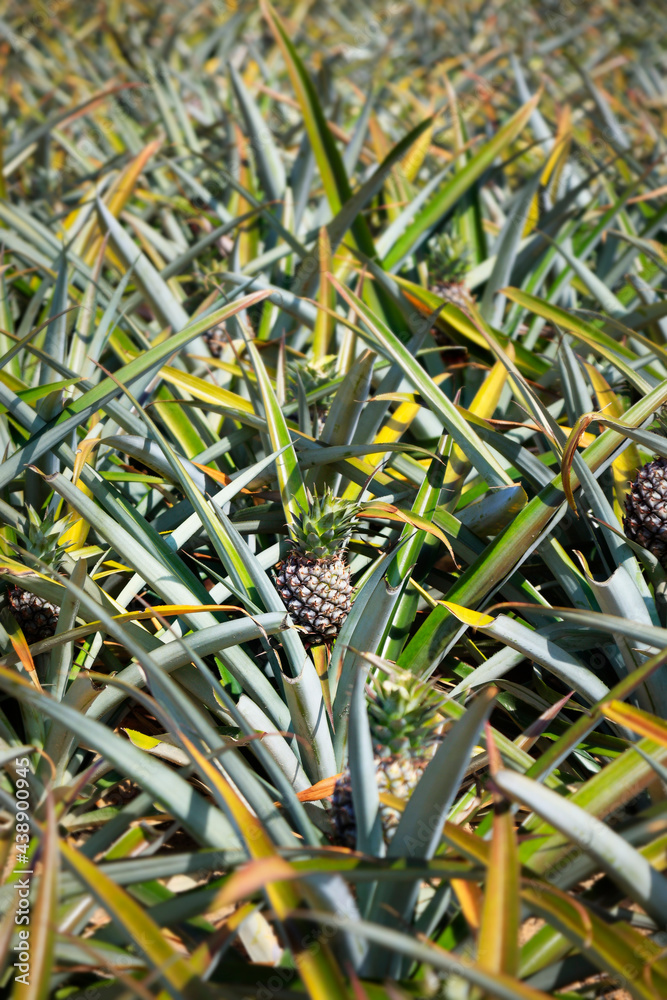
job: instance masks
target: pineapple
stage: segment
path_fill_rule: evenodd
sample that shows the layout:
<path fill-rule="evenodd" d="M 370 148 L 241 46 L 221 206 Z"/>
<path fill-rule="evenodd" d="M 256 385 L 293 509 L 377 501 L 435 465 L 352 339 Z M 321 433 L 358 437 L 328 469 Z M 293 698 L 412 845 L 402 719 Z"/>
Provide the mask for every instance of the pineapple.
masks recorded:
<path fill-rule="evenodd" d="M 623 520 L 624 531 L 628 537 L 650 551 L 656 558 L 663 568 L 667 570 L 667 458 L 657 458 L 643 466 L 637 474 L 625 499 L 626 515 Z"/>
<path fill-rule="evenodd" d="M 17 545 L 49 566 L 57 569 L 69 545 L 61 545 L 59 540 L 70 524 L 70 517 L 65 517 L 58 520 L 51 514 L 41 520 L 36 510 L 27 506 L 27 527 L 23 531 L 16 529 Z M 58 621 L 60 610 L 58 606 L 12 583 L 8 591 L 8 598 L 13 614 L 29 643 L 47 638 L 54 634 Z"/>
<path fill-rule="evenodd" d="M 208 346 L 212 357 L 217 358 L 221 357 L 225 343 L 225 330 L 224 325 L 219 324 L 206 331 L 203 335 L 204 339 Z"/>
<path fill-rule="evenodd" d="M 431 291 L 447 302 L 457 307 L 467 313 L 476 302 L 476 298 L 467 287 L 464 282 L 457 280 L 446 280 L 448 281 L 434 282 L 431 286 Z"/>
<path fill-rule="evenodd" d="M 309 496 L 309 506 L 290 528 L 294 546 L 287 558 L 277 566 L 276 585 L 295 623 L 303 628 L 311 645 L 334 642 L 352 606 L 350 575 L 345 552 L 359 506 L 356 502 L 338 499 L 328 487 L 321 497 Z"/>
<path fill-rule="evenodd" d="M 446 699 L 432 685 L 421 680 L 408 671 L 394 669 L 391 677 L 373 678 L 369 690 L 368 713 L 375 758 L 376 778 L 380 797 L 380 816 L 385 845 L 391 841 L 400 820 L 401 812 L 390 803 L 381 801 L 383 794 L 405 801 L 410 797 L 437 746 L 442 725 L 438 710 Z M 349 767 L 337 781 L 333 792 L 332 815 L 335 843 L 355 850 L 357 834 Z"/>

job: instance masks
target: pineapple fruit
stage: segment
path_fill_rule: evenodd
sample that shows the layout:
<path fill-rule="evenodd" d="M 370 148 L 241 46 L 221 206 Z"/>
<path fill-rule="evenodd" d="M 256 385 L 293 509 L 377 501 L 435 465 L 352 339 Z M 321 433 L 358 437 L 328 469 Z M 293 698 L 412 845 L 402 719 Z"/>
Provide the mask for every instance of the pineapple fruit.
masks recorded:
<path fill-rule="evenodd" d="M 401 812 L 389 801 L 382 801 L 383 795 L 404 801 L 409 798 L 436 749 L 442 726 L 439 710 L 445 699 L 430 683 L 422 681 L 413 674 L 396 668 L 390 676 L 374 677 L 370 684 L 368 694 L 368 715 L 373 743 L 377 785 L 380 796 L 380 816 L 385 844 L 390 844 L 400 820 Z M 335 785 L 332 801 L 332 817 L 335 843 L 355 850 L 357 834 L 349 767 L 342 774 Z"/>
<path fill-rule="evenodd" d="M 295 623 L 303 628 L 311 645 L 334 642 L 352 606 L 352 589 L 345 551 L 359 506 L 356 502 L 337 498 L 328 487 L 321 497 L 309 496 L 309 506 L 291 526 L 293 548 L 286 559 L 277 566 L 276 585 Z"/>
<path fill-rule="evenodd" d="M 637 474 L 625 499 L 626 514 L 623 520 L 623 524 L 626 536 L 650 551 L 656 558 L 663 568 L 667 570 L 667 458 L 657 458 L 643 466 Z"/>
<path fill-rule="evenodd" d="M 203 337 L 209 348 L 212 357 L 217 358 L 221 357 L 225 342 L 225 330 L 224 325 L 220 324 L 211 328 L 204 333 Z"/>
<path fill-rule="evenodd" d="M 16 544 L 48 566 L 57 570 L 69 545 L 60 545 L 60 539 L 69 526 L 70 518 L 66 517 L 56 520 L 53 514 L 48 515 L 42 520 L 32 506 L 27 508 L 27 527 L 23 531 L 16 529 Z M 60 611 L 58 606 L 12 583 L 8 590 L 8 599 L 13 614 L 29 643 L 50 637 L 55 633 Z"/>
<path fill-rule="evenodd" d="M 431 285 L 431 291 L 447 302 L 457 307 L 465 312 L 469 312 L 476 300 L 473 294 L 461 280 L 448 280 L 447 281 L 435 282 Z"/>

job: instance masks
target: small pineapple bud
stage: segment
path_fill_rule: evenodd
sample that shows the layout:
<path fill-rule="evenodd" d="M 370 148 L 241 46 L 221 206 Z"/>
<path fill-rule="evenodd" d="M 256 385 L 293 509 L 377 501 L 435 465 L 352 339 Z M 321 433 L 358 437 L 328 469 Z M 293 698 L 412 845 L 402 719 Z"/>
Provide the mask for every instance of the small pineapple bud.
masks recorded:
<path fill-rule="evenodd" d="M 445 233 L 435 237 L 430 246 L 428 256 L 428 267 L 431 283 L 456 283 L 461 281 L 469 269 L 469 250 L 464 240 L 457 234 L 450 235 Z"/>

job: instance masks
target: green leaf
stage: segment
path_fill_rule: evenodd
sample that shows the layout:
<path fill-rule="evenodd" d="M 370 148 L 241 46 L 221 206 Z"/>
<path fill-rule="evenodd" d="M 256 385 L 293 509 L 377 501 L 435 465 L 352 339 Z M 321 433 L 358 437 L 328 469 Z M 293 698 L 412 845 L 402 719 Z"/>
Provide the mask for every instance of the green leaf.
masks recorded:
<path fill-rule="evenodd" d="M 519 954 L 520 900 L 519 893 L 519 863 L 513 813 L 507 802 L 501 799 L 494 801 L 493 829 L 477 952 L 479 965 L 493 974 L 504 973 L 516 976 L 518 972 Z"/>
<path fill-rule="evenodd" d="M 277 400 L 267 372 L 258 349 L 252 341 L 248 341 L 247 347 L 254 366 L 264 406 L 266 420 L 273 450 L 280 453 L 276 460 L 276 468 L 283 506 L 287 523 L 292 524 L 309 506 L 304 484 L 298 460 L 284 416 Z"/>
<path fill-rule="evenodd" d="M 551 1000 L 548 996 L 513 977 L 502 974 L 490 975 L 478 965 L 461 958 L 450 950 L 442 948 L 434 944 L 420 941 L 413 936 L 371 921 L 351 920 L 341 915 L 307 911 L 303 915 L 324 925 L 332 925 L 355 934 L 381 948 L 405 957 L 410 965 L 416 961 L 452 976 L 460 977 L 483 990 L 485 994 L 497 1000 Z"/>
<path fill-rule="evenodd" d="M 275 144 L 271 131 L 267 126 L 253 97 L 248 91 L 242 78 L 230 62 L 228 67 L 233 88 L 244 118 L 254 152 L 259 178 L 266 195 L 276 202 L 283 198 L 286 185 L 286 178 L 283 161 Z"/>
<path fill-rule="evenodd" d="M 386 270 L 394 270 L 411 251 L 423 233 L 435 226 L 503 151 L 509 146 L 525 127 L 538 103 L 541 95 L 538 93 L 513 115 L 498 131 L 495 136 L 470 158 L 420 212 L 403 234 L 397 240 L 382 262 Z"/>
<path fill-rule="evenodd" d="M 129 894 L 106 875 L 100 872 L 99 867 L 64 840 L 60 840 L 60 851 L 66 863 L 103 908 L 123 930 L 129 941 L 136 945 L 155 974 L 168 986 L 174 997 L 185 1000 L 187 990 L 193 985 L 194 973 L 189 964 L 169 943 L 166 937 L 141 905 Z M 212 996 L 200 981 L 197 985 L 199 997 Z"/>
<path fill-rule="evenodd" d="M 639 903 L 645 911 L 662 925 L 667 919 L 667 882 L 636 849 L 608 826 L 574 803 L 526 776 L 502 769 L 493 780 L 505 795 L 534 811 L 570 841 L 593 858 L 627 896 Z"/>
<path fill-rule="evenodd" d="M 529 554 L 555 515 L 563 511 L 566 500 L 561 475 L 557 477 L 527 504 L 511 524 L 500 533 L 452 587 L 446 596 L 446 600 L 472 609 L 510 574 L 516 571 Z M 430 614 L 401 656 L 399 664 L 423 675 L 433 670 L 443 655 L 449 641 L 460 631 L 460 626 L 445 607 L 437 606 Z M 585 449 L 581 457 L 592 471 L 600 467 L 625 442 L 625 436 L 608 429 Z M 667 398 L 667 386 L 661 385 L 654 389 L 625 413 L 625 422 L 634 426 L 641 425 Z M 572 472 L 570 480 L 574 490 L 578 484 L 577 476 Z"/>
<path fill-rule="evenodd" d="M 601 330 L 561 308 L 514 288 L 506 288 L 502 290 L 509 299 L 551 322 L 570 330 L 584 343 L 597 352 L 621 372 L 640 393 L 644 394 L 650 391 L 651 387 L 648 382 L 634 371 L 633 367 L 623 359 L 633 360 L 637 357 L 633 352 L 615 341 Z"/>
<path fill-rule="evenodd" d="M 623 922 L 610 924 L 593 910 L 585 907 L 578 901 L 543 882 L 523 885 L 522 897 L 533 913 L 541 917 L 558 929 L 600 969 L 611 973 L 612 981 L 628 989 L 637 1000 L 655 1000 L 667 991 L 667 970 L 658 945 Z"/>
<path fill-rule="evenodd" d="M 352 292 L 332 277 L 331 281 L 345 301 L 357 311 L 370 331 L 374 342 L 386 357 L 400 365 L 407 379 L 432 407 L 456 442 L 469 457 L 480 474 L 484 476 L 490 486 L 512 485 L 512 481 L 470 425 L 465 422 L 456 408 L 387 326 Z"/>
<path fill-rule="evenodd" d="M 61 414 L 36 430 L 29 442 L 6 459 L 0 470 L 0 488 L 10 482 L 24 466 L 32 464 L 48 450 L 57 448 L 70 432 L 86 421 L 91 414 L 105 407 L 120 391 L 117 382 L 106 377 L 96 386 L 65 406 Z M 146 375 L 156 373 L 164 359 L 176 352 L 195 337 L 240 311 L 262 300 L 268 295 L 268 291 L 260 291 L 233 302 L 201 319 L 189 323 L 181 331 L 141 354 L 115 372 L 116 379 L 128 385 Z M 13 407 L 16 397 L 0 382 L 0 401 Z"/>

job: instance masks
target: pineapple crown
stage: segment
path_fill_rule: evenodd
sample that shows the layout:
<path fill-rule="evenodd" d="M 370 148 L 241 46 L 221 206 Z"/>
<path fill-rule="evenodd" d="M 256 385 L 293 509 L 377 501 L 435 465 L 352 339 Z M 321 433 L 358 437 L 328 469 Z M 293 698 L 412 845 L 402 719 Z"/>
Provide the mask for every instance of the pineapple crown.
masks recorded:
<path fill-rule="evenodd" d="M 337 355 L 328 355 L 316 360 L 301 359 L 287 363 L 287 386 L 288 396 L 296 399 L 298 391 L 298 385 L 300 381 L 306 394 L 317 391 L 327 385 L 336 376 Z"/>
<path fill-rule="evenodd" d="M 23 529 L 15 528 L 17 544 L 28 553 L 50 566 L 56 567 L 60 562 L 72 543 L 60 544 L 60 539 L 72 522 L 70 514 L 57 520 L 53 513 L 47 515 L 42 519 L 34 508 L 26 505 L 27 521 L 26 525 Z"/>
<path fill-rule="evenodd" d="M 291 525 L 292 538 L 299 551 L 308 556 L 317 559 L 330 558 L 339 553 L 345 548 L 352 532 L 356 515 L 360 508 L 357 502 L 336 497 L 330 487 L 326 487 L 321 496 L 308 494 L 309 506 Z"/>
<path fill-rule="evenodd" d="M 368 688 L 368 711 L 372 738 L 379 756 L 391 756 L 405 752 L 415 757 L 424 754 L 438 738 L 440 725 L 439 710 L 447 698 L 430 683 L 422 680 L 409 671 L 396 668 L 388 678 L 385 674 L 373 676 Z"/>
<path fill-rule="evenodd" d="M 451 235 L 446 233 L 438 235 L 431 243 L 428 256 L 428 266 L 431 283 L 454 281 L 461 281 L 469 269 L 469 250 L 464 240 L 457 234 Z"/>

